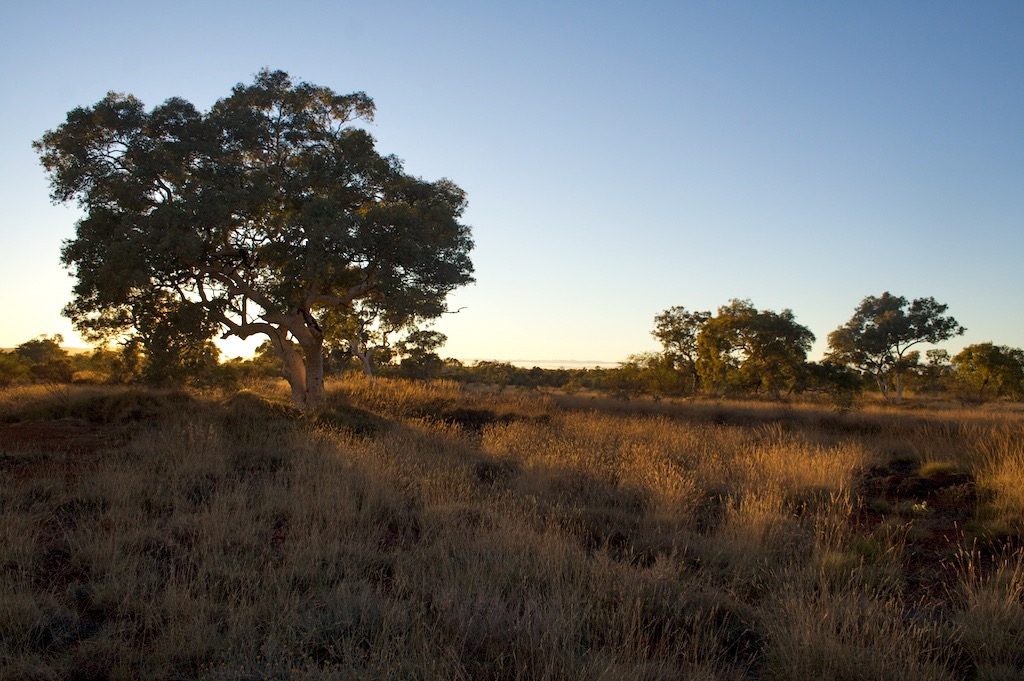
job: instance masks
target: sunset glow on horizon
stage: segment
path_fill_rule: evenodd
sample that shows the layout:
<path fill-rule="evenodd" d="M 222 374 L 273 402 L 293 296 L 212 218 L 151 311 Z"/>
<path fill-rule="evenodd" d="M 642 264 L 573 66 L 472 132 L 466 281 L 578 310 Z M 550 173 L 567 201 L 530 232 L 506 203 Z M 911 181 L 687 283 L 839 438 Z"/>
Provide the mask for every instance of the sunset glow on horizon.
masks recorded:
<path fill-rule="evenodd" d="M 265 1 L 246 6 L 189 4 L 153 23 L 151 11 L 134 3 L 6 5 L 0 11 L 0 63 L 10 78 L 0 110 L 5 143 L 0 150 L 0 185 L 4 191 L 0 347 L 10 347 L 41 334 L 63 333 L 69 346 L 85 345 L 62 315 L 73 281 L 59 265 L 61 243 L 73 235 L 76 209 L 51 205 L 45 174 L 30 143 L 62 123 L 69 109 L 93 104 L 111 90 L 135 94 L 150 108 L 177 95 L 204 109 L 266 65 L 343 93 L 363 90 L 376 101 L 377 117 L 368 127 L 382 152 L 403 158 L 407 172 L 431 180 L 448 177 L 468 193 L 476 283 L 456 291 L 436 328 L 449 336 L 441 356 L 615 361 L 658 347 L 650 334 L 653 316 L 672 305 L 711 311 L 737 297 L 769 310 L 790 309 L 817 337 L 811 357 L 821 357 L 829 332 L 844 322 L 862 298 L 888 291 L 909 297 L 932 296 L 946 304 L 968 332 L 944 345 L 952 350 L 983 341 L 1024 347 L 1024 271 L 1019 262 L 1024 249 L 1024 92 L 1024 4 L 882 6 L 774 4 L 549 7 L 540 3 L 492 8 L 470 3 L 344 7 L 322 2 L 289 15 Z M 249 355 L 264 337 L 220 342 L 226 356 Z"/>

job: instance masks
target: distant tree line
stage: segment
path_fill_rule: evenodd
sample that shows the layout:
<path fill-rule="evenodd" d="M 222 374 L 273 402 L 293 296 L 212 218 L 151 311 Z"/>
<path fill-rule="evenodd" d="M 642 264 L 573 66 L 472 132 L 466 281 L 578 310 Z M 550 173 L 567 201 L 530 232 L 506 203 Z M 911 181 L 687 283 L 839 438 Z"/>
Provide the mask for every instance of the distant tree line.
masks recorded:
<path fill-rule="evenodd" d="M 939 347 L 920 352 L 920 345 L 935 345 L 964 333 L 966 329 L 947 313 L 948 306 L 928 297 L 911 300 L 888 292 L 864 298 L 848 321 L 828 335 L 828 351 L 821 362 L 808 361 L 807 354 L 815 338 L 810 330 L 796 322 L 792 311 L 757 310 L 748 300 L 733 300 L 713 314 L 674 306 L 655 316 L 653 335 L 662 344 L 662 352 L 630 358 L 634 375 L 645 377 L 648 390 L 672 394 L 765 395 L 776 397 L 808 391 L 828 392 L 838 403 L 849 403 L 865 389 L 876 389 L 886 400 L 901 401 L 907 388 L 919 393 L 951 392 L 963 399 L 1024 398 L 1024 350 L 987 343 L 969 345 L 953 357 Z"/>
<path fill-rule="evenodd" d="M 999 398 L 1024 399 L 1024 350 L 987 342 L 969 345 L 952 357 L 945 349 L 932 347 L 921 353 L 921 346 L 938 344 L 964 333 L 966 329 L 947 313 L 948 306 L 928 297 L 910 300 L 887 292 L 863 299 L 847 322 L 828 335 L 828 352 L 820 362 L 806 359 L 816 336 L 806 327 L 797 322 L 792 311 L 758 310 L 750 300 L 733 300 L 716 311 L 692 311 L 677 305 L 655 315 L 652 335 L 662 344 L 661 352 L 636 354 L 614 369 L 522 369 L 505 363 L 483 362 L 470 367 L 446 363 L 441 373 L 457 380 L 520 386 L 602 390 L 624 395 L 645 394 L 672 396 L 760 396 L 774 399 L 809 392 L 828 395 L 838 406 L 850 406 L 863 391 L 876 390 L 888 401 L 900 401 L 908 389 L 918 394 L 948 394 L 967 401 L 985 401 Z"/>
<path fill-rule="evenodd" d="M 174 336 L 169 337 L 162 353 L 147 354 L 140 344 L 131 339 L 114 348 L 104 347 L 70 354 L 62 345 L 64 339 L 59 333 L 51 336 L 43 335 L 25 342 L 10 351 L 0 351 L 0 388 L 23 383 L 144 383 L 154 385 L 209 384 L 218 380 L 224 368 L 219 362 L 219 350 L 211 343 L 185 349 Z"/>
<path fill-rule="evenodd" d="M 758 310 L 750 300 L 732 300 L 713 313 L 673 306 L 654 316 L 652 334 L 662 346 L 661 351 L 634 355 L 615 368 L 522 368 L 506 362 L 481 361 L 469 365 L 437 354 L 447 337 L 427 328 L 390 329 L 349 326 L 342 320 L 325 328 L 325 376 L 353 372 L 418 379 L 439 378 L 500 386 L 603 391 L 618 395 L 765 397 L 775 399 L 809 392 L 827 395 L 839 406 L 850 406 L 863 391 L 875 390 L 888 400 L 899 401 L 908 389 L 917 394 L 948 394 L 963 400 L 1024 399 L 1024 350 L 988 342 L 969 345 L 952 357 L 945 349 L 930 347 L 966 331 L 941 304 L 931 298 L 908 299 L 888 293 L 864 298 L 848 321 L 828 335 L 828 351 L 820 362 L 806 359 L 816 336 L 789 311 Z M 201 317 L 179 307 L 153 318 L 136 320 L 136 332 L 117 345 L 69 355 L 59 335 L 38 337 L 0 354 L 0 387 L 31 382 L 130 383 L 234 388 L 249 380 L 278 378 L 282 375 L 281 352 L 269 341 L 260 346 L 253 357 L 221 360 L 218 348 L 200 332 L 197 338 L 173 330 L 201 326 Z"/>
<path fill-rule="evenodd" d="M 892 401 L 901 399 L 905 390 L 952 390 L 975 399 L 1021 396 L 1021 350 L 986 343 L 970 346 L 952 358 L 933 348 L 922 358 L 919 347 L 947 340 L 965 331 L 934 298 L 907 299 L 887 293 L 864 298 L 848 322 L 828 335 L 829 352 L 821 363 L 806 360 L 815 335 L 789 311 L 758 310 L 749 300 L 732 300 L 714 313 L 673 306 L 655 317 L 654 333 L 663 351 L 632 357 L 616 369 L 570 370 L 521 369 L 490 361 L 469 366 L 437 355 L 445 336 L 424 326 L 448 312 L 447 294 L 473 281 L 471 228 L 461 222 L 468 201 L 465 192 L 450 180 L 427 181 L 406 172 L 399 158 L 382 154 L 364 124 L 372 121 L 376 108 L 365 92 L 339 93 L 330 88 L 292 79 L 286 72 L 264 69 L 204 110 L 177 96 L 149 109 L 135 96 L 111 92 L 93 105 L 71 109 L 62 123 L 34 142 L 56 203 L 74 202 L 83 210 L 72 238 L 64 242 L 60 258 L 76 278 L 72 298 L 64 310 L 84 339 L 105 347 L 87 356 L 67 355 L 58 336 L 33 339 L 0 356 L 0 386 L 27 381 L 99 381 L 232 386 L 252 377 L 285 377 L 297 408 L 315 408 L 324 395 L 324 377 L 346 371 L 493 383 L 681 395 L 761 395 L 773 398 L 822 389 L 844 404 L 870 386 Z M 253 359 L 221 361 L 213 338 L 267 338 Z"/>
<path fill-rule="evenodd" d="M 217 346 L 207 338 L 175 333 L 176 321 L 175 314 L 155 319 L 152 326 L 142 323 L 136 325 L 136 332 L 116 342 L 88 351 L 69 353 L 63 346 L 62 335 L 42 336 L 26 341 L 10 351 L 0 351 L 0 388 L 29 383 L 142 384 L 160 387 L 178 386 L 236 388 L 248 381 L 281 378 L 283 371 L 281 356 L 271 340 L 261 344 L 251 358 L 223 359 Z M 329 335 L 324 361 L 326 376 L 352 371 L 410 378 L 432 378 L 441 376 L 453 361 L 441 359 L 436 351 L 447 340 L 443 334 L 429 329 L 412 328 L 390 343 L 386 334 L 378 334 L 371 354 L 357 348 L 343 335 Z"/>

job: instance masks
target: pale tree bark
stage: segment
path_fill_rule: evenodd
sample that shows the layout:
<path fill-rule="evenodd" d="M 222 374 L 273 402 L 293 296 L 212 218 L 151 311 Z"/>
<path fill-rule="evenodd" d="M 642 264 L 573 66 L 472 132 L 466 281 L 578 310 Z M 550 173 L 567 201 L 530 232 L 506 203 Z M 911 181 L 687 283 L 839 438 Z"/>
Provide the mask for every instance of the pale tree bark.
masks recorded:
<path fill-rule="evenodd" d="M 325 394 L 324 371 L 324 362 L 322 341 L 312 345 L 302 346 L 302 353 L 305 360 L 305 408 L 315 408 L 321 404 Z"/>
<path fill-rule="evenodd" d="M 889 396 L 890 388 L 883 368 L 875 368 L 874 373 L 877 386 L 883 397 L 887 401 L 889 401 Z"/>
<path fill-rule="evenodd" d="M 364 351 L 359 349 L 359 344 L 358 339 L 350 339 L 349 344 L 351 354 L 359 359 L 364 376 L 373 376 L 373 367 L 372 363 L 376 348 L 368 348 Z"/>
<path fill-rule="evenodd" d="M 289 383 L 294 404 L 303 411 L 317 408 L 322 402 L 325 395 L 324 360 L 322 344 L 303 345 L 297 350 L 290 341 L 282 340 L 275 336 L 274 343 L 282 360 L 284 376 Z"/>
<path fill-rule="evenodd" d="M 236 311 L 240 321 L 221 313 L 221 320 L 228 328 L 227 334 L 243 338 L 262 332 L 270 338 L 282 362 L 283 374 L 288 383 L 295 406 L 305 411 L 318 407 L 322 402 L 325 394 L 323 330 L 308 308 L 299 307 L 288 313 L 269 312 L 273 307 L 272 302 L 246 283 L 222 271 L 207 269 L 204 273 L 220 282 L 232 293 L 242 298 L 242 309 Z M 365 293 L 366 285 L 351 288 L 344 297 L 323 296 L 310 294 L 306 297 L 310 307 L 314 304 L 348 305 L 354 297 Z M 250 300 L 261 308 L 262 321 L 249 321 L 245 305 Z M 202 280 L 197 278 L 196 283 L 200 297 L 205 302 L 209 302 Z M 369 364 L 369 357 L 363 360 L 365 371 Z M 291 339 L 300 346 L 297 351 Z"/>
<path fill-rule="evenodd" d="M 323 343 L 321 336 L 300 329 L 292 330 L 291 326 L 256 323 L 247 325 L 237 325 L 233 334 L 244 338 L 254 333 L 263 333 L 269 337 L 282 363 L 283 376 L 289 383 L 292 400 L 295 406 L 304 411 L 316 408 L 322 402 L 325 393 Z M 298 350 L 288 335 L 301 339 Z"/>
<path fill-rule="evenodd" d="M 289 384 L 293 401 L 296 406 L 303 410 L 307 405 L 306 388 L 307 378 L 306 365 L 301 356 L 283 334 L 275 334 L 271 336 L 275 347 L 282 361 L 283 374 Z"/>
<path fill-rule="evenodd" d="M 323 333 L 319 325 L 308 310 L 299 309 L 292 313 L 280 316 L 279 332 L 275 339 L 275 345 L 282 358 L 287 380 L 290 384 L 293 400 L 297 407 L 305 411 L 317 408 L 322 403 L 324 396 L 324 376 Z M 297 351 L 288 338 L 289 333 L 296 341 L 301 349 Z"/>

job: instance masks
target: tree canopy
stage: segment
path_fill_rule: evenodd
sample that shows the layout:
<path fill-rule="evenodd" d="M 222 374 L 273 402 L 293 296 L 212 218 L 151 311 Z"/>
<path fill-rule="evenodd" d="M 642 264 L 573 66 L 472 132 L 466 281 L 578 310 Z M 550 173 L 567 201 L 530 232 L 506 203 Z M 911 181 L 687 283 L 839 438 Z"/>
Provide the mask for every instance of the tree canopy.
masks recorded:
<path fill-rule="evenodd" d="M 981 401 L 995 397 L 1010 397 L 1018 399 L 1024 396 L 1024 350 L 998 345 L 989 342 L 969 345 L 962 349 L 953 359 L 954 372 L 953 376 L 954 388 L 964 396 Z"/>
<path fill-rule="evenodd" d="M 665 353 L 674 367 L 686 375 L 689 383 L 688 390 L 694 392 L 698 385 L 697 357 L 698 353 L 697 338 L 703 326 L 712 315 L 708 311 L 690 311 L 681 306 L 674 306 L 655 316 L 654 321 L 655 325 L 652 334 L 662 345 Z"/>
<path fill-rule="evenodd" d="M 62 258 L 78 277 L 67 313 L 80 329 L 94 335 L 141 332 L 136 322 L 172 299 L 184 306 L 202 306 L 202 319 L 189 316 L 195 331 L 208 323 L 227 336 L 267 335 L 280 355 L 297 404 L 314 404 L 323 393 L 324 314 L 351 315 L 358 305 L 386 311 L 390 318 L 429 319 L 444 313 L 447 294 L 472 280 L 470 229 L 459 221 L 467 204 L 464 192 L 448 179 L 429 182 L 405 173 L 399 159 L 378 153 L 371 135 L 354 123 L 372 119 L 375 105 L 363 92 L 341 95 L 326 87 L 294 81 L 284 72 L 263 70 L 251 84 L 240 84 L 204 113 L 184 99 L 172 98 L 149 110 L 134 96 L 111 93 L 93 106 L 73 109 L 64 123 L 34 143 L 50 179 L 55 202 L 77 201 L 84 211 L 73 238 L 65 243 Z"/>
<path fill-rule="evenodd" d="M 964 333 L 966 329 L 951 316 L 944 314 L 949 307 L 930 297 L 908 300 L 885 291 L 880 297 L 870 296 L 863 299 L 848 322 L 831 333 L 828 338 L 830 349 L 828 358 L 838 363 L 853 367 L 874 377 L 881 392 L 887 398 L 894 393 L 897 399 L 902 397 L 905 373 L 918 363 L 919 353 L 911 349 L 922 343 L 938 343 Z"/>
<path fill-rule="evenodd" d="M 798 388 L 807 356 L 815 338 L 810 330 L 796 322 L 793 312 L 787 309 L 780 312 L 758 309 L 748 300 L 732 300 L 729 304 L 719 308 L 716 315 L 704 323 L 697 338 L 697 368 L 704 388 L 720 391 L 737 391 L 764 390 L 775 395 Z"/>
<path fill-rule="evenodd" d="M 64 340 L 61 334 L 55 334 L 51 336 L 43 335 L 19 344 L 14 350 L 10 359 L 19 360 L 26 373 L 36 380 L 45 381 L 66 382 L 71 379 L 73 370 L 68 352 L 62 346 Z M 17 377 L 23 372 L 16 370 L 8 359 L 6 373 L 12 377 Z"/>

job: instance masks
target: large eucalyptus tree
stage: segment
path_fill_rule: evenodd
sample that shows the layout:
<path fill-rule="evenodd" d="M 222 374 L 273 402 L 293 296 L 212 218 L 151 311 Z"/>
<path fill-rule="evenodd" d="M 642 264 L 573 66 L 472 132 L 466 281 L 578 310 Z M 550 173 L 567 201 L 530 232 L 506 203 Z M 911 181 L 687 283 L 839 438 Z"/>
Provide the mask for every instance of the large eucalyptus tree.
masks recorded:
<path fill-rule="evenodd" d="M 470 229 L 459 221 L 466 206 L 465 192 L 448 180 L 428 182 L 405 173 L 398 158 L 380 155 L 370 134 L 354 123 L 373 119 L 374 103 L 363 93 L 340 95 L 327 88 L 293 80 L 284 72 L 263 70 L 251 84 L 240 84 L 205 112 L 177 97 L 149 110 L 134 96 L 112 93 L 91 107 L 72 109 L 64 123 L 34 143 L 49 174 L 54 202 L 77 201 L 84 211 L 73 238 L 64 243 L 62 258 L 77 277 L 73 300 L 65 310 L 79 328 L 93 335 L 131 333 L 132 310 L 154 298 L 153 291 L 202 308 L 225 336 L 268 335 L 280 355 L 296 404 L 314 406 L 323 396 L 324 314 L 352 314 L 358 306 L 395 311 L 409 320 L 433 318 L 445 312 L 445 298 L 454 288 L 472 281 Z"/>

